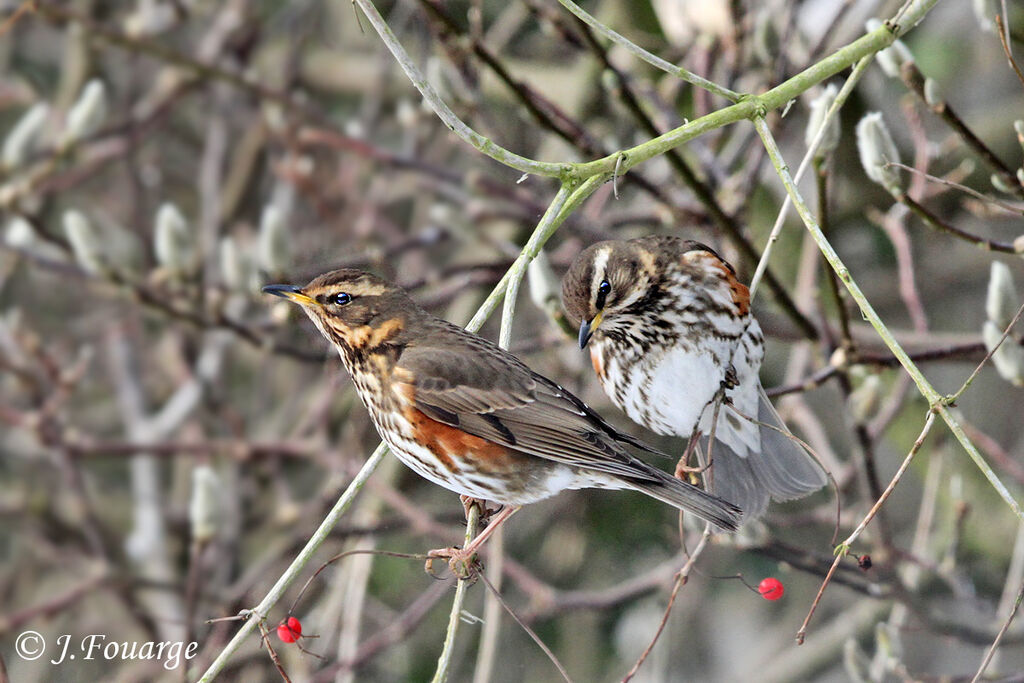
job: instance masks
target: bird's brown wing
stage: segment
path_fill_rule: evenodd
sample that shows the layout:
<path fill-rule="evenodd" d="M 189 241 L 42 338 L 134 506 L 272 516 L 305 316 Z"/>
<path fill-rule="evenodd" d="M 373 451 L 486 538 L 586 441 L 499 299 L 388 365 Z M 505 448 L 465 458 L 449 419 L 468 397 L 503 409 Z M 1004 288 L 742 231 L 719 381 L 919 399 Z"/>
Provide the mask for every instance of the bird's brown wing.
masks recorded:
<path fill-rule="evenodd" d="M 652 481 L 656 478 L 650 467 L 625 451 L 619 442 L 627 442 L 644 448 L 643 444 L 614 430 L 580 400 L 551 381 L 535 373 L 513 356 L 480 338 L 463 333 L 458 335 L 459 344 L 418 346 L 414 344 L 405 349 L 398 361 L 398 375 L 411 378 L 412 396 L 415 407 L 431 418 L 469 433 L 527 454 L 573 466 L 621 476 L 631 480 Z"/>

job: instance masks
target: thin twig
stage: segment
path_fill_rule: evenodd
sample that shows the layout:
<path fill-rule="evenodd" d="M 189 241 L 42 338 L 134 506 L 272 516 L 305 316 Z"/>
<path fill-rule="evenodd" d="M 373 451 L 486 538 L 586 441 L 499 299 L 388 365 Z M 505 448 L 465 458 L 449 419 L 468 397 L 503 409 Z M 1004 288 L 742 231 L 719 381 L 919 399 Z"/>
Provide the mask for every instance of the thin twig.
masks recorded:
<path fill-rule="evenodd" d="M 502 604 L 497 594 L 501 591 L 505 561 L 505 527 L 503 526 L 495 531 L 489 545 L 488 562 L 485 571 L 493 576 L 493 589 L 486 594 L 483 616 L 483 625 L 473 677 L 473 683 L 488 683 L 492 678 L 499 648 L 499 638 L 501 623 L 501 612 Z M 487 582 L 489 588 L 491 583 Z"/>
<path fill-rule="evenodd" d="M 794 182 L 799 182 L 807 168 L 813 161 L 827 132 L 831 119 L 836 116 L 873 60 L 873 54 L 863 58 L 858 62 L 838 93 L 835 99 L 823 118 L 821 125 L 801 162 L 794 177 Z M 775 222 L 767 240 L 749 287 L 751 301 L 755 297 L 761 279 L 765 274 L 773 245 L 777 241 L 792 201 L 787 194 L 777 215 Z"/>
<path fill-rule="evenodd" d="M 274 666 L 284 683 L 291 683 L 291 680 L 286 671 L 270 640 L 269 633 L 265 624 L 265 620 L 261 618 L 257 622 L 263 644 L 265 646 Z"/>
<path fill-rule="evenodd" d="M 796 635 L 797 644 L 803 644 L 808 626 L 826 589 L 839 565 L 849 552 L 850 546 L 854 543 L 877 513 L 888 499 L 924 442 L 934 423 L 935 411 L 930 411 L 926 420 L 923 429 L 906 457 L 881 496 L 875 503 L 861 522 L 847 538 L 836 548 L 834 561 L 817 593 L 809 611 Z"/>
<path fill-rule="evenodd" d="M 967 147 L 973 151 L 1001 177 L 1014 194 L 1024 198 L 1024 189 L 1018 181 L 1014 172 L 969 128 L 945 100 L 929 103 L 924 90 L 925 78 L 914 61 L 907 61 L 901 66 L 900 75 L 906 86 L 933 112 L 963 140 Z"/>
<path fill-rule="evenodd" d="M 955 403 L 967 389 L 986 364 L 1006 340 L 1012 330 L 1024 314 L 1024 303 L 1019 308 L 1014 317 L 1010 322 L 995 345 L 991 348 L 958 390 L 949 397 L 950 404 Z"/>
<path fill-rule="evenodd" d="M 503 305 L 503 312 L 498 345 L 507 350 L 511 344 L 511 332 L 519 288 L 530 264 L 539 251 L 541 245 L 533 246 L 541 238 L 535 239 L 531 238 L 509 270 Z M 559 189 L 541 220 L 538 224 L 533 235 L 544 236 L 552 234 L 560 222 L 558 219 L 569 198 L 571 193 L 568 185 L 563 184 Z"/>
<path fill-rule="evenodd" d="M 1016 254 L 1017 250 L 1013 243 L 1001 242 L 976 236 L 947 222 L 905 193 L 899 192 L 893 194 L 895 199 L 905 205 L 928 225 L 940 231 L 945 232 L 984 249 L 991 251 L 1012 254 Z"/>
<path fill-rule="evenodd" d="M 976 683 L 980 680 L 991 661 L 1000 643 L 1014 619 L 1024 598 L 1024 583 L 1021 583 L 1013 607 L 984 657 L 977 672 L 971 680 L 971 683 Z"/>
<path fill-rule="evenodd" d="M 227 664 L 231 657 L 248 637 L 253 628 L 264 620 L 272 607 L 276 604 L 330 534 L 333 528 L 348 509 L 355 497 L 389 450 L 383 442 L 371 455 L 304 547 L 259 604 L 249 612 L 249 617 L 227 645 L 221 651 L 200 679 L 200 683 L 207 683 L 215 679 Z"/>
<path fill-rule="evenodd" d="M 898 168 L 920 176 L 929 181 L 949 187 L 968 194 L 985 203 L 997 206 L 1015 214 L 1024 214 L 1024 204 L 1014 204 L 993 196 L 984 194 L 963 184 L 929 174 L 907 165 L 897 162 L 887 162 L 884 166 Z"/>
<path fill-rule="evenodd" d="M 447 680 L 450 670 L 456 637 L 462 618 L 462 608 L 468 587 L 471 582 L 469 577 L 460 577 L 457 582 L 455 594 L 449 618 L 446 634 L 433 678 L 431 683 L 443 683 Z M 480 505 L 474 504 L 468 508 L 464 545 L 468 545 L 476 535 L 481 512 Z"/>
<path fill-rule="evenodd" d="M 628 673 L 622 678 L 622 683 L 627 683 L 634 678 L 640 668 L 655 646 L 667 623 L 674 603 L 680 590 L 687 582 L 690 572 L 696 561 L 703 552 L 711 535 L 711 524 L 706 524 L 700 539 L 683 568 L 676 574 L 675 581 L 660 623 L 652 639 Z"/>
<path fill-rule="evenodd" d="M 559 0 L 560 4 L 602 36 L 624 48 L 635 56 L 653 66 L 696 86 L 703 88 L 732 102 L 738 101 L 742 95 L 692 73 L 684 68 L 676 66 L 645 50 L 603 24 L 570 0 Z"/>
<path fill-rule="evenodd" d="M 518 155 L 498 145 L 469 127 L 450 109 L 412 60 L 383 18 L 376 9 L 371 0 L 352 0 L 357 4 L 401 67 L 405 74 L 438 116 L 453 133 L 482 153 L 508 166 L 524 172 L 547 177 L 561 177 L 567 168 L 567 164 L 542 162 Z"/>
<path fill-rule="evenodd" d="M 529 626 L 523 621 L 519 617 L 504 600 L 500 593 L 482 573 L 480 578 L 502 606 L 507 612 L 516 622 L 544 652 L 556 667 L 565 681 L 571 683 L 572 680 L 564 667 L 551 650 Z"/>
<path fill-rule="evenodd" d="M 1024 520 L 1024 510 L 982 456 L 964 432 L 949 407 L 947 398 L 939 394 L 902 347 L 878 315 L 824 234 L 795 186 L 779 149 L 763 119 L 756 119 L 755 126 L 787 191 L 793 198 L 794 205 L 808 230 L 860 309 L 862 313 L 913 380 L 932 411 L 937 412 L 994 489 L 1019 519 Z"/>
<path fill-rule="evenodd" d="M 1014 72 L 1024 87 L 1024 75 L 1013 56 L 1007 36 L 1008 31 L 1006 27 L 1001 14 L 999 14 L 995 17 L 995 21 L 1002 46 L 1008 62 Z"/>

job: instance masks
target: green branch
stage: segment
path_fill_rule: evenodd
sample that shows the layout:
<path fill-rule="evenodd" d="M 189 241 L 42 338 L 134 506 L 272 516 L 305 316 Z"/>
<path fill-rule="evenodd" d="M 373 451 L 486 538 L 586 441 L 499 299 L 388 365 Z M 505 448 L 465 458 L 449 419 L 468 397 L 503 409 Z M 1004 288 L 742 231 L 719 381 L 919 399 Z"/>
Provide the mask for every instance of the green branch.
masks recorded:
<path fill-rule="evenodd" d="M 557 177 L 564 183 L 577 184 L 594 176 L 620 174 L 641 163 L 677 147 L 705 133 L 738 121 L 763 116 L 767 111 L 781 108 L 813 86 L 855 64 L 863 58 L 888 47 L 900 36 L 921 20 L 938 0 L 913 0 L 902 14 L 899 24 L 888 23 L 865 35 L 760 96 L 743 96 L 737 103 L 702 117 L 629 149 L 617 151 L 600 159 L 581 163 L 536 161 L 511 152 L 470 128 L 447 106 L 416 66 L 370 0 L 353 0 L 361 9 L 410 80 L 446 126 L 460 138 L 488 157 L 517 170 L 546 177 Z M 618 34 L 601 31 L 603 35 L 615 35 L 621 44 L 630 42 Z M 595 28 L 600 24 L 593 19 Z"/>
<path fill-rule="evenodd" d="M 894 28 L 886 23 L 760 96 L 749 96 L 734 104 L 695 120 L 632 148 L 617 152 L 595 161 L 572 165 L 572 173 L 581 179 L 595 174 L 613 172 L 620 156 L 624 157 L 619 170 L 620 174 L 629 169 L 707 132 L 741 120 L 763 117 L 768 111 L 783 107 L 808 89 L 858 62 L 862 59 L 890 46 L 899 36 L 922 19 L 938 0 L 921 0 L 913 3 L 904 15 L 904 23 Z"/>
<path fill-rule="evenodd" d="M 799 194 L 762 118 L 766 112 L 784 106 L 807 89 L 889 45 L 924 16 L 938 0 L 916 0 L 909 4 L 900 24 L 878 28 L 759 97 L 744 97 L 737 103 L 679 127 L 642 144 L 587 163 L 546 163 L 523 157 L 501 147 L 464 124 L 440 98 L 409 57 L 370 0 L 354 0 L 420 93 L 449 129 L 480 152 L 508 166 L 527 173 L 560 178 L 563 184 L 514 264 L 500 280 L 466 327 L 476 332 L 509 290 L 503 339 L 507 342 L 507 326 L 511 324 L 515 295 L 526 267 L 558 227 L 599 187 L 610 178 L 709 131 L 746 119 L 753 120 L 797 209 L 815 240 L 870 322 L 920 388 L 933 410 L 941 416 L 1013 511 L 1024 520 L 1020 507 L 988 466 L 953 417 L 944 398 L 933 389 L 875 313 L 820 230 Z M 388 448 L 383 444 L 375 450 L 300 553 L 258 606 L 244 614 L 248 619 L 199 680 L 212 681 L 255 628 L 266 616 L 313 556 L 385 455 Z M 447 671 L 456 630 L 451 624 L 438 668 L 439 675 Z M 460 580 L 451 619 L 457 619 L 466 582 Z M 599 31 L 607 37 L 617 36 L 622 45 L 629 41 L 609 31 Z M 476 529 L 472 516 L 467 525 L 467 535 Z"/>
<path fill-rule="evenodd" d="M 931 410 L 940 416 L 995 490 L 1017 516 L 1024 522 L 1024 511 L 964 432 L 950 408 L 948 400 L 935 389 L 902 347 L 878 315 L 820 228 L 813 214 L 799 193 L 778 147 L 764 119 L 756 119 L 755 125 L 769 156 L 797 211 L 820 250 L 859 307 L 864 317 L 872 326 L 917 386 L 920 393 L 927 401 Z"/>
<path fill-rule="evenodd" d="M 382 443 L 375 450 L 346 489 L 310 539 L 256 608 L 240 614 L 247 619 L 199 680 L 199 683 L 207 683 L 214 680 L 224 668 L 229 660 L 260 622 L 266 619 L 271 610 L 309 562 L 349 507 L 366 482 L 388 452 L 388 447 Z"/>
<path fill-rule="evenodd" d="M 372 454 L 304 547 L 257 607 L 241 614 L 247 619 L 200 679 L 200 683 L 212 682 L 258 624 L 268 616 L 269 612 L 299 575 L 350 506 L 356 495 L 381 462 L 389 448 L 382 443 Z M 579 204 L 602 183 L 604 179 L 594 178 L 572 192 L 572 186 L 566 184 L 562 186 L 527 242 L 516 261 L 490 293 L 466 327 L 470 332 L 477 332 L 503 298 L 510 282 L 514 282 L 516 290 L 529 264 L 543 247 L 547 240 Z M 459 580 L 452 614 L 460 612 L 466 582 Z M 514 311 L 506 310 L 502 325 L 502 337 L 507 339 Z M 475 534 L 476 523 L 472 518 L 466 523 L 470 541 Z M 448 639 L 454 641 L 454 630 L 451 630 L 442 653 L 449 648 Z M 439 672 L 442 663 L 439 659 Z"/>
<path fill-rule="evenodd" d="M 459 625 L 462 619 L 462 607 L 468 587 L 472 582 L 467 578 L 460 577 L 457 582 L 455 596 L 449 618 L 446 635 L 433 678 L 431 683 L 443 683 L 447 680 L 451 664 L 454 647 Z M 468 508 L 466 528 L 463 547 L 469 544 L 475 537 L 480 518 L 480 507 L 474 504 Z"/>
<path fill-rule="evenodd" d="M 563 177 L 570 164 L 541 162 L 518 155 L 504 148 L 470 128 L 451 110 L 422 74 L 370 0 L 353 0 L 359 7 L 393 55 L 405 74 L 445 125 L 459 137 L 482 153 L 508 166 L 524 172 L 547 177 Z"/>
<path fill-rule="evenodd" d="M 712 93 L 734 102 L 738 101 L 743 95 L 696 75 L 682 67 L 676 66 L 640 47 L 616 32 L 607 27 L 570 0 L 559 0 L 560 4 L 600 35 L 621 46 L 638 58 L 684 81 L 702 88 Z"/>
<path fill-rule="evenodd" d="M 827 130 L 829 121 L 836 116 L 867 69 L 871 61 L 871 57 L 864 57 L 854 68 L 851 74 L 842 87 L 826 113 L 814 138 L 807 150 L 794 177 L 794 182 L 799 182 L 807 167 L 815 157 Z M 791 198 L 787 195 L 779 212 L 775 223 L 770 233 L 750 284 L 749 289 L 751 300 L 755 297 L 760 282 L 766 271 L 773 245 L 777 240 L 783 225 L 791 203 Z"/>

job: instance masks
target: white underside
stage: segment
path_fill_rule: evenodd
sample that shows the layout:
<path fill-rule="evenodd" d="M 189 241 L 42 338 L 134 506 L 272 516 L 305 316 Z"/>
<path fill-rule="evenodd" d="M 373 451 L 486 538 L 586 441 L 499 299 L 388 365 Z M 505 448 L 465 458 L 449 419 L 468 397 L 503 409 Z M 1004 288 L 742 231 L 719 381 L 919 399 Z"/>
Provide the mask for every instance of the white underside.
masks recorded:
<path fill-rule="evenodd" d="M 741 417 L 738 413 L 757 418 L 760 382 L 756 372 L 762 358 L 748 358 L 747 344 L 740 343 L 732 353 L 714 353 L 708 349 L 696 350 L 673 348 L 659 355 L 647 355 L 638 362 L 645 372 L 630 372 L 631 381 L 622 383 L 623 371 L 613 357 L 603 371 L 606 391 L 616 405 L 634 420 L 658 433 L 689 438 L 699 420 L 701 433 L 707 435 L 712 432 L 713 407 L 711 403 L 725 379 L 725 364 L 718 358 L 729 357 L 736 372 L 738 385 L 726 392 L 735 410 L 724 404 L 719 409 L 717 426 L 714 431 L 716 438 L 729 446 L 741 457 L 761 452 L 759 425 Z M 626 386 L 619 401 L 610 387 L 618 385 Z"/>
<path fill-rule="evenodd" d="M 538 457 L 538 476 L 530 481 L 530 485 L 522 490 L 496 492 L 495 487 L 496 482 L 489 482 L 486 478 L 462 468 L 451 471 L 427 448 L 412 440 L 397 435 L 411 430 L 406 421 L 393 415 L 389 418 L 395 422 L 403 422 L 397 429 L 382 429 L 378 421 L 379 416 L 370 411 L 379 432 L 391 448 L 392 452 L 407 466 L 425 479 L 456 493 L 506 505 L 525 505 L 551 497 L 567 489 L 599 488 L 608 489 L 629 488 L 624 483 L 600 472 L 589 472 L 554 463 L 541 476 L 540 463 L 544 461 Z"/>

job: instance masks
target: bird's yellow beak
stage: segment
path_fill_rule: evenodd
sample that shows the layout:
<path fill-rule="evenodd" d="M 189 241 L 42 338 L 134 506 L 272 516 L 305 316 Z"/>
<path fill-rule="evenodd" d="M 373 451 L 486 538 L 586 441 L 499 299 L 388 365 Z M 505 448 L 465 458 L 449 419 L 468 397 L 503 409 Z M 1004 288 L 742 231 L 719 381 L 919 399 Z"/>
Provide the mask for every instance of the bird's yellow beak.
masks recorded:
<path fill-rule="evenodd" d="M 589 342 L 594 332 L 599 326 L 603 318 L 603 311 L 599 311 L 591 321 L 583 321 L 580 326 L 578 341 L 581 349 L 585 348 Z"/>
<path fill-rule="evenodd" d="M 294 285 L 280 284 L 263 286 L 262 292 L 285 298 L 295 303 L 305 306 L 316 305 L 316 301 L 302 292 L 302 288 Z"/>

